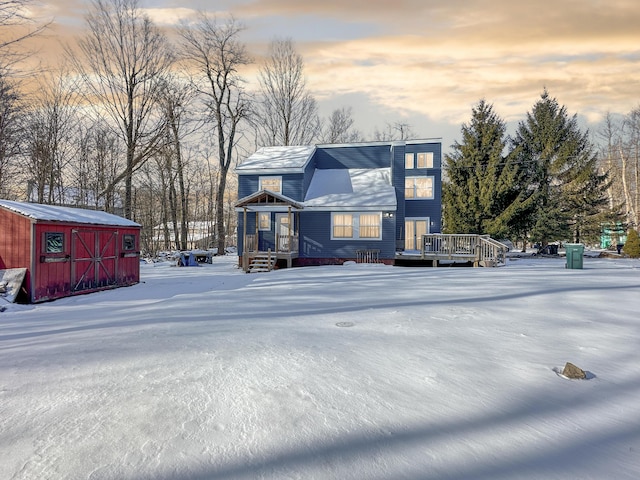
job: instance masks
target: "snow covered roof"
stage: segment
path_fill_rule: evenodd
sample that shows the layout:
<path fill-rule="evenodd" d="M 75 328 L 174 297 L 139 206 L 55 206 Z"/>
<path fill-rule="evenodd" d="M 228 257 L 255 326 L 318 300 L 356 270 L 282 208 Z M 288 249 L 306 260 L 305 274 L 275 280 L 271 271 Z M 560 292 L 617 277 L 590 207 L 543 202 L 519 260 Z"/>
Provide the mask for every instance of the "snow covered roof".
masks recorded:
<path fill-rule="evenodd" d="M 250 156 L 240 165 L 235 169 L 239 173 L 245 174 L 254 173 L 268 174 L 279 173 L 297 173 L 302 172 L 315 151 L 316 146 L 276 146 L 272 147 L 263 147 Z"/>
<path fill-rule="evenodd" d="M 383 210 L 395 210 L 397 206 L 395 188 L 391 185 L 390 168 L 381 168 L 379 169 L 316 169 L 315 171 L 304 202 L 305 209 L 342 209 Z"/>
<path fill-rule="evenodd" d="M 69 222 L 87 224 L 125 226 L 141 226 L 137 223 L 119 216 L 100 211 L 76 208 L 21 202 L 5 200 L 0 200 L 0 206 L 6 209 L 35 220 Z"/>

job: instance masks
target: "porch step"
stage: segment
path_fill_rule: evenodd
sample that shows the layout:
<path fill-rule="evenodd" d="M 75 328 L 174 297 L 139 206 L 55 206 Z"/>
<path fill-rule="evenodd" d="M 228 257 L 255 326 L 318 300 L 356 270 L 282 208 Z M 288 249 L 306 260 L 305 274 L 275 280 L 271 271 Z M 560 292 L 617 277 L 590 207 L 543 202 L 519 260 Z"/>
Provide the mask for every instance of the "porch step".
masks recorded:
<path fill-rule="evenodd" d="M 267 272 L 272 270 L 275 265 L 276 258 L 273 256 L 269 257 L 269 255 L 264 254 L 260 254 L 252 259 L 248 269 L 248 273 L 254 273 Z"/>

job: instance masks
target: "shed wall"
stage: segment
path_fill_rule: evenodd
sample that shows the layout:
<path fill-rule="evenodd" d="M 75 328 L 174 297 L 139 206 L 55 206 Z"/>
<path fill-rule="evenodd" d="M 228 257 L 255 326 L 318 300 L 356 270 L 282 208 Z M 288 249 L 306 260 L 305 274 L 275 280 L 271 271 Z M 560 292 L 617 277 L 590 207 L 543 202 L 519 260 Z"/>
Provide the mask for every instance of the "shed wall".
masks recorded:
<path fill-rule="evenodd" d="M 138 283 L 140 279 L 139 247 L 140 237 L 140 227 L 81 224 L 50 221 L 38 221 L 0 207 L 0 269 L 17 268 L 27 268 L 25 287 L 28 301 L 35 302 L 50 300 L 71 295 Z M 63 246 L 60 252 L 46 252 L 46 233 L 63 233 Z M 135 240 L 134 246 L 127 242 L 126 250 L 124 243 L 125 235 L 132 235 Z"/>
<path fill-rule="evenodd" d="M 0 225 L 2 225 L 0 237 L 0 269 L 15 268 L 22 268 L 27 266 L 30 258 L 31 230 L 31 223 L 29 219 L 12 213 L 4 209 L 0 209 Z"/>
<path fill-rule="evenodd" d="M 24 284 L 28 294 L 30 294 L 32 277 L 31 276 L 31 245 L 32 225 L 31 220 L 4 209 L 0 208 L 0 224 L 2 227 L 0 230 L 0 269 L 19 268 L 27 268 L 26 276 Z"/>
<path fill-rule="evenodd" d="M 73 224 L 52 222 L 36 224 L 34 239 L 35 262 L 34 287 L 31 297 L 32 302 L 44 301 L 82 293 L 86 293 L 121 286 L 131 285 L 139 282 L 139 228 Z M 58 253 L 47 253 L 45 243 L 46 233 L 62 233 L 64 237 L 63 251 Z M 123 239 L 126 234 L 135 235 L 135 249 L 126 253 L 123 248 Z"/>

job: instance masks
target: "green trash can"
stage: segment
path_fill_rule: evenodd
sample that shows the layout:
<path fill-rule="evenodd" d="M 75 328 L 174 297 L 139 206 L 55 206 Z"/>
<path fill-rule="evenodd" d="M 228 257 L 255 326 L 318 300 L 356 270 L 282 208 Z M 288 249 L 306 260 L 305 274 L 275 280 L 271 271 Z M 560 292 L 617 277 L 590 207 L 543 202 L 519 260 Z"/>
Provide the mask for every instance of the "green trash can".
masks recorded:
<path fill-rule="evenodd" d="M 566 258 L 566 268 L 571 269 L 583 269 L 584 244 L 565 244 Z"/>

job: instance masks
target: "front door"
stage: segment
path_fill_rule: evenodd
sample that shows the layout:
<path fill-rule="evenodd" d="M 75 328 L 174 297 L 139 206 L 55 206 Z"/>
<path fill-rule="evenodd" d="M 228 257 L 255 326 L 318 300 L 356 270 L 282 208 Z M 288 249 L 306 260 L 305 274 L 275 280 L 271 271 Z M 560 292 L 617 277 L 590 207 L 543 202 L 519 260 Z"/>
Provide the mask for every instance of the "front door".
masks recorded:
<path fill-rule="evenodd" d="M 293 222 L 293 216 L 291 216 L 287 213 L 277 213 L 276 216 L 276 222 L 275 226 L 276 230 L 276 250 L 280 252 L 290 251 L 289 247 L 290 235 L 293 235 L 293 225 L 289 224 L 291 217 L 291 222 Z"/>

